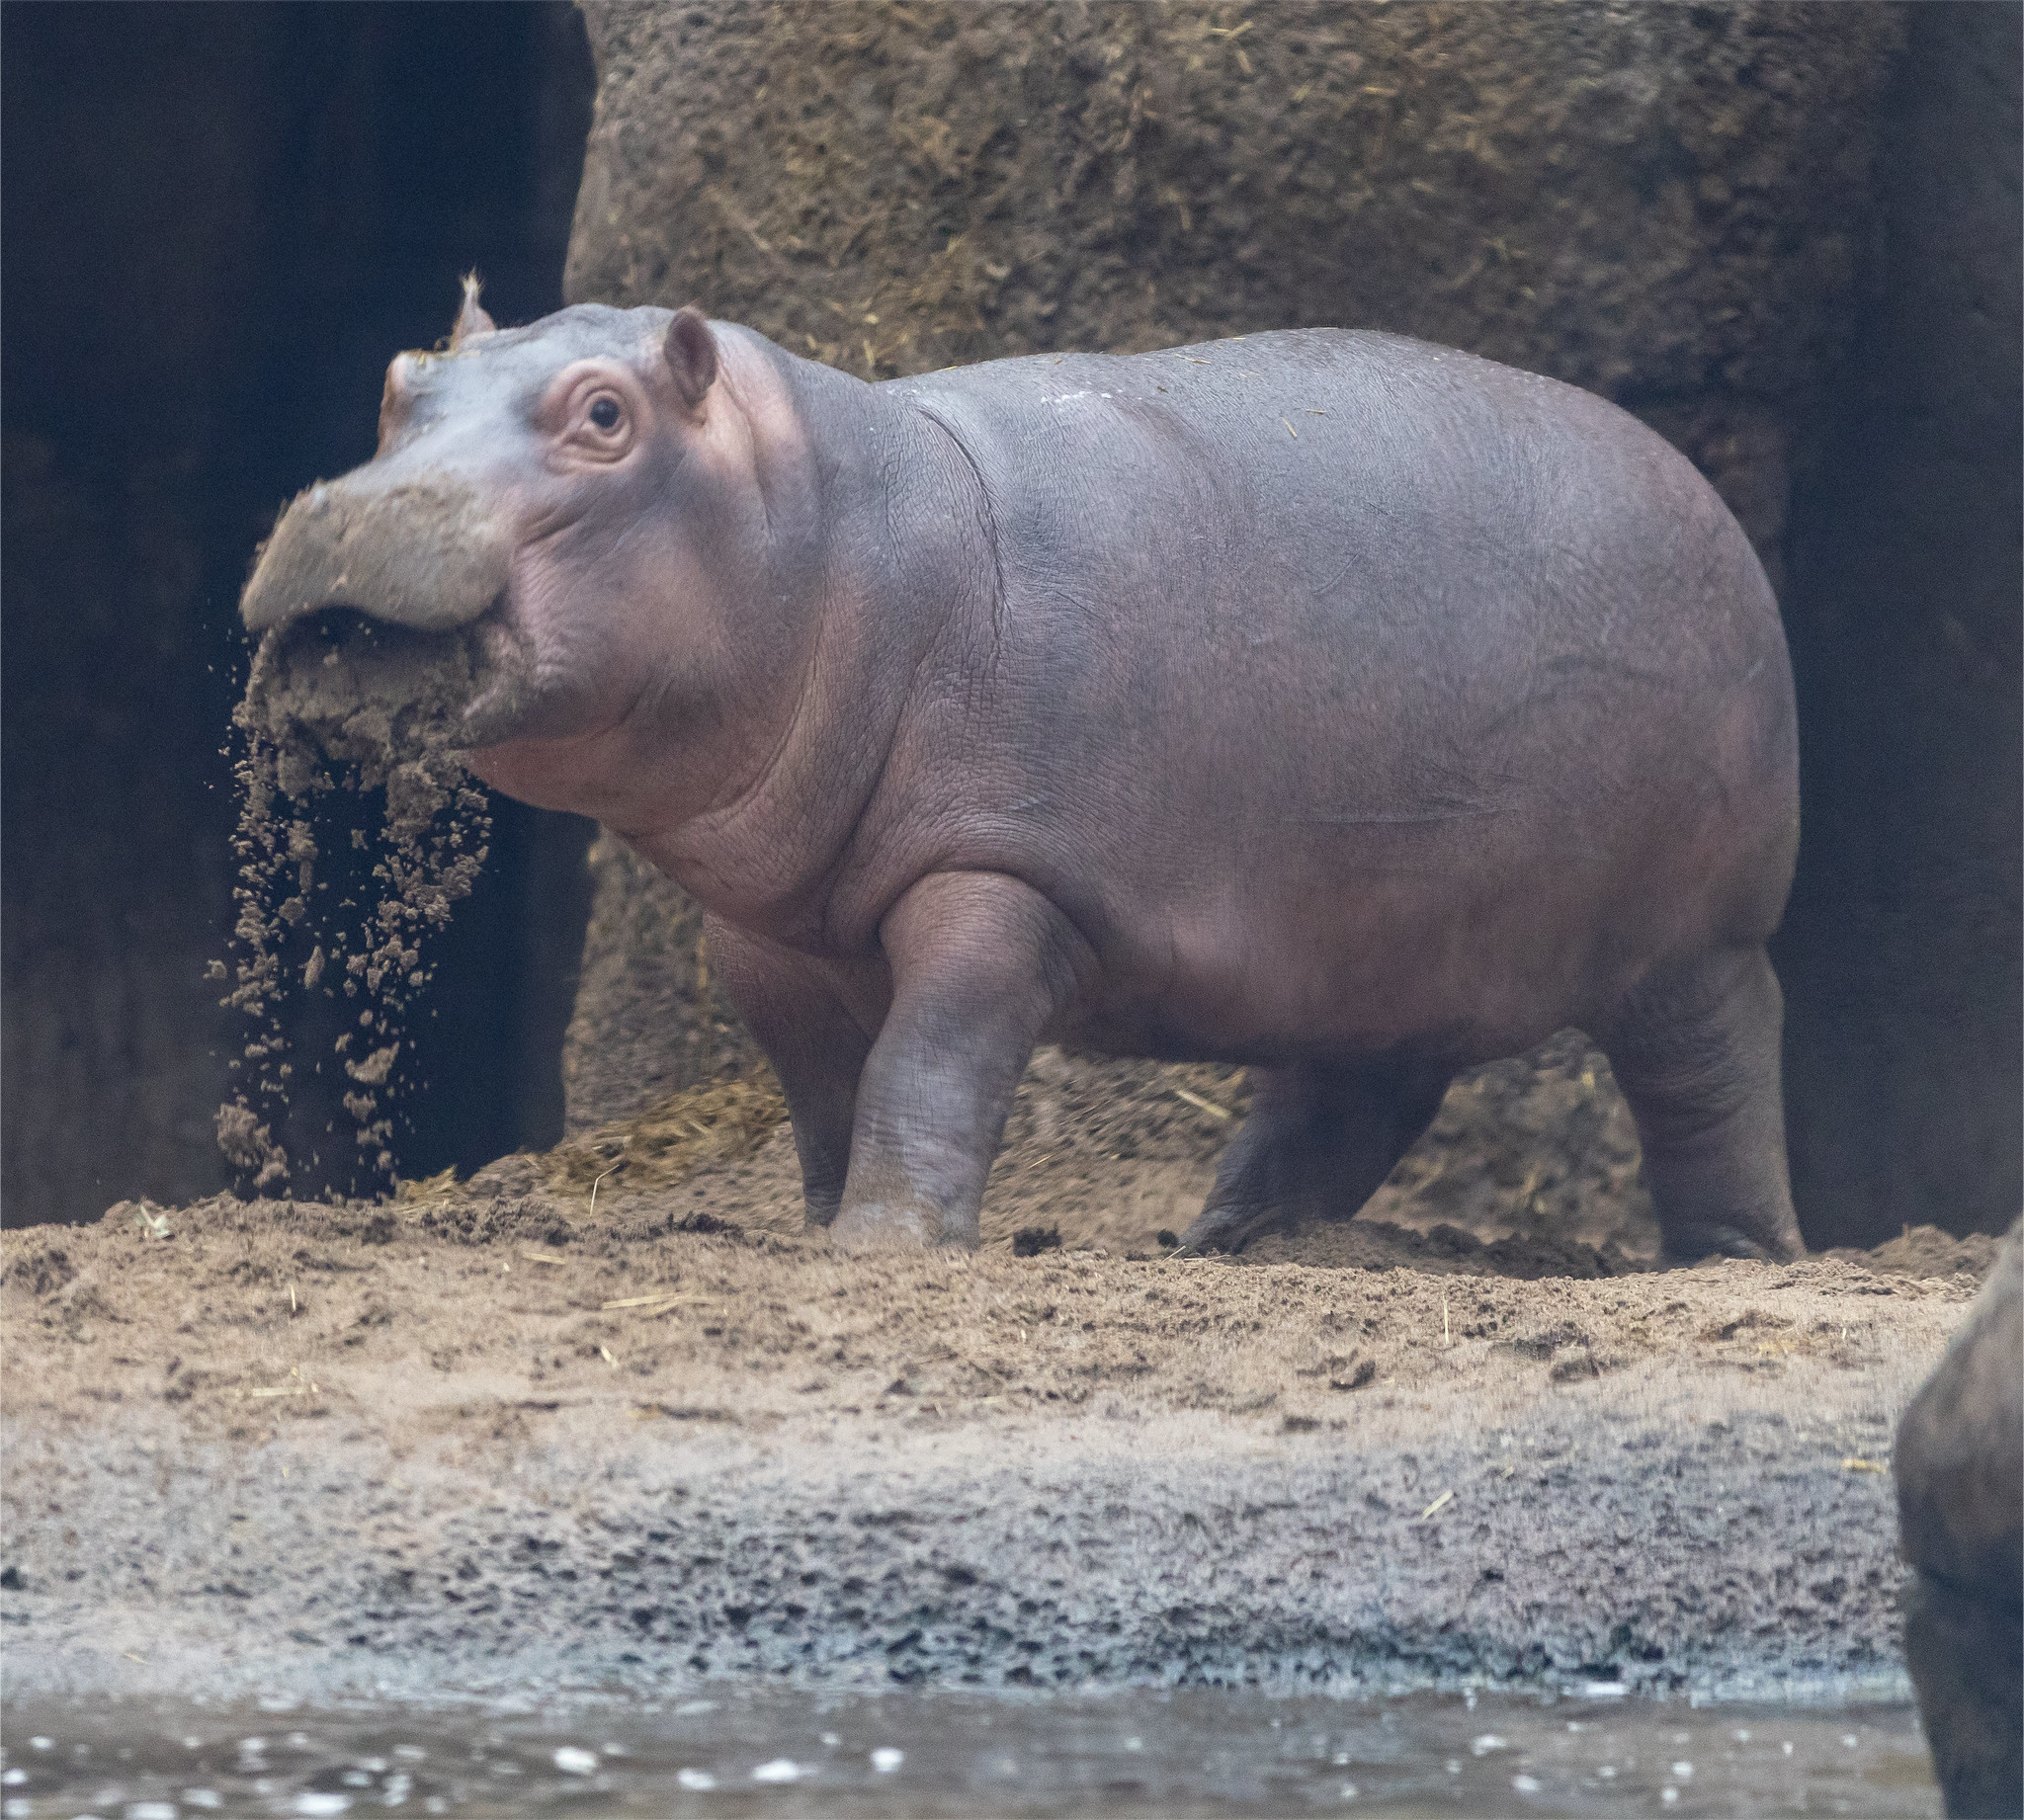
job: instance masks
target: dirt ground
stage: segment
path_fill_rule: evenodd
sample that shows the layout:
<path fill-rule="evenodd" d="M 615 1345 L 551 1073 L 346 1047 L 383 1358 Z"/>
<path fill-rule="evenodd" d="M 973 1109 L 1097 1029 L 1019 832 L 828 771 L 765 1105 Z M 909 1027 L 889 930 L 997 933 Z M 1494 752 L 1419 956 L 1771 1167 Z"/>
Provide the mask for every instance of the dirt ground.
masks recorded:
<path fill-rule="evenodd" d="M 1583 1382 L 1654 1358 L 1776 1377 L 1798 1359 L 1860 1371 L 1892 1330 L 1942 1338 L 1986 1272 L 1996 1242 L 1920 1228 L 1871 1254 L 1836 1254 L 1783 1268 L 1716 1262 L 1693 1270 L 1521 1280 L 1495 1270 L 1497 1250 L 1364 1222 L 1278 1238 L 1235 1257 L 1116 1256 L 1102 1246 L 859 1257 L 834 1251 L 824 1239 L 731 1222 L 787 1173 L 774 1143 L 750 1165 L 697 1175 L 688 1200 L 634 1196 L 588 1213 L 542 1195 L 338 1206 L 218 1199 L 168 1211 L 126 1201 L 93 1228 L 28 1228 L 0 1239 L 12 1419 L 71 1427 L 127 1402 L 166 1404 L 203 1435 L 244 1441 L 270 1418 L 302 1419 L 355 1409 L 399 1445 L 410 1419 L 470 1373 L 524 1379 L 531 1392 L 512 1408 L 553 1411 L 556 1398 L 632 1401 L 638 1413 L 762 1426 L 785 1413 L 976 1419 L 1127 1395 L 1139 1415 L 1191 1409 L 1272 1418 L 1290 1432 L 1346 1427 L 1367 1402 L 1391 1408 L 1399 1389 L 1467 1400 L 1520 1378 Z M 1082 1170 L 1072 1193 L 1100 1192 L 1101 1172 Z M 1120 1200 L 1145 1179 L 1119 1167 Z"/>
<path fill-rule="evenodd" d="M 1367 1216 L 1265 1240 L 1236 1258 L 1168 1257 L 1159 1236 L 1186 1224 L 1243 1090 L 1230 1075 L 1121 1064 L 1107 1097 L 1043 1057 L 1026 1085 L 975 1254 L 850 1257 L 801 1232 L 791 1139 L 766 1081 L 698 1090 L 652 1117 L 385 1203 L 121 1203 L 90 1228 L 25 1228 L 0 1238 L 8 1430 L 1 1608 L 17 1690 L 182 1691 L 671 1681 L 726 1673 L 970 1682 L 1244 1681 L 1349 1687 L 1554 1676 L 1751 1688 L 1882 1680 L 1899 1692 L 1890 1426 L 1953 1330 L 1995 1247 L 1919 1228 L 1872 1254 L 1652 1272 L 1631 1142 L 1575 1045 L 1511 1107 L 1495 1069 L 1466 1086 Z M 1526 1134 L 1552 1115 L 1577 1137 L 1556 1164 Z M 1482 1139 L 1460 1142 L 1477 1122 L 1500 1123 L 1525 1169 Z"/>

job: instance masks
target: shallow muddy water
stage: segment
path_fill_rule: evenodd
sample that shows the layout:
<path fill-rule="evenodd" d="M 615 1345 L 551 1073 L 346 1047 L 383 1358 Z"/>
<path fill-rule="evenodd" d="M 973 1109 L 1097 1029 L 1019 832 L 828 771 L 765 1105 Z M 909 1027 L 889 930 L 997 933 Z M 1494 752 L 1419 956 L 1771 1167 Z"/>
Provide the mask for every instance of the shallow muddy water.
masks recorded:
<path fill-rule="evenodd" d="M 824 1696 L 769 1691 L 640 1704 L 584 1700 L 529 1706 L 307 1706 L 17 1702 L 6 1709 L 4 1820 L 184 1820 L 191 1816 L 361 1816 L 389 1811 L 469 1816 L 858 1815 L 1286 1814 L 1348 1810 L 1395 1815 L 1936 1816 L 1941 1810 L 1912 1709 L 1889 1703 L 1830 1708 L 1709 1705 L 1630 1699 L 1412 1696 L 1369 1702 L 1199 1691 L 1017 1697 L 911 1692 Z"/>

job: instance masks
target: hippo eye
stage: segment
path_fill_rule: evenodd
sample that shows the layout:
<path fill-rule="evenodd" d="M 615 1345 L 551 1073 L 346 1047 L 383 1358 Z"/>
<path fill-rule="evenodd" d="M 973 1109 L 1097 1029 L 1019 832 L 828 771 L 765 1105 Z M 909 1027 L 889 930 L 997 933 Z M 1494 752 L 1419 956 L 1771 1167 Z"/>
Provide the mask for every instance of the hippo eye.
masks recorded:
<path fill-rule="evenodd" d="M 589 408 L 588 415 L 590 422 L 602 431 L 610 432 L 619 426 L 622 415 L 621 407 L 615 399 L 608 396 L 598 398 Z"/>

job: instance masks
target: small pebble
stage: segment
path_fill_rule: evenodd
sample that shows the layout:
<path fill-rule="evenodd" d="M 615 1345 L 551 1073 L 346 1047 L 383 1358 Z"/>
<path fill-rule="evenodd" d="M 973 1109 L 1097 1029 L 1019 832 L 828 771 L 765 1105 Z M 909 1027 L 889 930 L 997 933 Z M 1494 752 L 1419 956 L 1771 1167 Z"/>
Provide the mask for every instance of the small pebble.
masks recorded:
<path fill-rule="evenodd" d="M 1491 1733 L 1484 1733 L 1472 1740 L 1470 1747 L 1473 1755 L 1479 1757 L 1492 1752 L 1508 1748 L 1507 1740 L 1502 1736 Z"/>
<path fill-rule="evenodd" d="M 1679 1789 L 1675 1786 L 1669 1785 L 1661 1789 L 1660 1793 L 1661 1801 L 1668 1805 L 1676 1803 L 1679 1798 Z"/>
<path fill-rule="evenodd" d="M 770 1761 L 754 1768 L 751 1774 L 752 1780 L 769 1783 L 787 1783 L 799 1779 L 803 1773 L 801 1767 L 791 1759 L 782 1758 Z"/>
<path fill-rule="evenodd" d="M 1681 1761 L 1671 1764 L 1671 1772 L 1672 1776 L 1682 1781 L 1692 1779 L 1694 1772 L 1694 1765 L 1690 1762 Z"/>
<path fill-rule="evenodd" d="M 709 1772 L 692 1768 L 681 1768 L 677 1774 L 677 1780 L 682 1787 L 694 1791 L 707 1791 L 717 1787 L 717 1779 Z"/>
<path fill-rule="evenodd" d="M 1514 1790 L 1522 1794 L 1533 1794 L 1540 1791 L 1542 1784 L 1533 1777 L 1521 1774 L 1511 1778 L 1511 1785 Z"/>
<path fill-rule="evenodd" d="M 341 1792 L 309 1790 L 295 1795 L 291 1812 L 314 1820 L 346 1813 L 352 1805 L 352 1796 Z"/>
<path fill-rule="evenodd" d="M 564 1746 L 553 1751 L 552 1760 L 556 1769 L 570 1775 L 585 1776 L 593 1774 L 599 1766 L 599 1759 L 596 1753 L 576 1747 Z"/>
<path fill-rule="evenodd" d="M 899 1769 L 904 1760 L 904 1751 L 893 1747 L 879 1747 L 872 1752 L 870 1760 L 875 1771 L 880 1774 L 889 1774 Z"/>

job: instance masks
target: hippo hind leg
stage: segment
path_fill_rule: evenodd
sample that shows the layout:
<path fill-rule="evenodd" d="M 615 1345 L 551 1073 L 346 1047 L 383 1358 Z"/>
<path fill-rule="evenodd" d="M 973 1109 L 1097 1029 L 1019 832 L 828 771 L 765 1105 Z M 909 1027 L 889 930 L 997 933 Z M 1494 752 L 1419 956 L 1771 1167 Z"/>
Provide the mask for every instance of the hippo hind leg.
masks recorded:
<path fill-rule="evenodd" d="M 1665 1254 L 1678 1261 L 1714 1255 L 1785 1261 L 1804 1254 L 1790 1194 L 1780 1079 L 1782 994 L 1762 947 L 1727 950 L 1659 969 L 1643 982 L 1620 1009 L 1602 1042 L 1641 1133 L 1645 1181 L 1653 1197 Z"/>
<path fill-rule="evenodd" d="M 1251 1114 L 1225 1152 L 1208 1201 L 1181 1241 L 1191 1249 L 1236 1251 L 1261 1231 L 1321 1219 L 1346 1220 L 1360 1210 L 1437 1113 L 1449 1078 L 1446 1072 L 1398 1063 L 1315 1064 L 1251 1070 L 1254 1089 Z"/>

